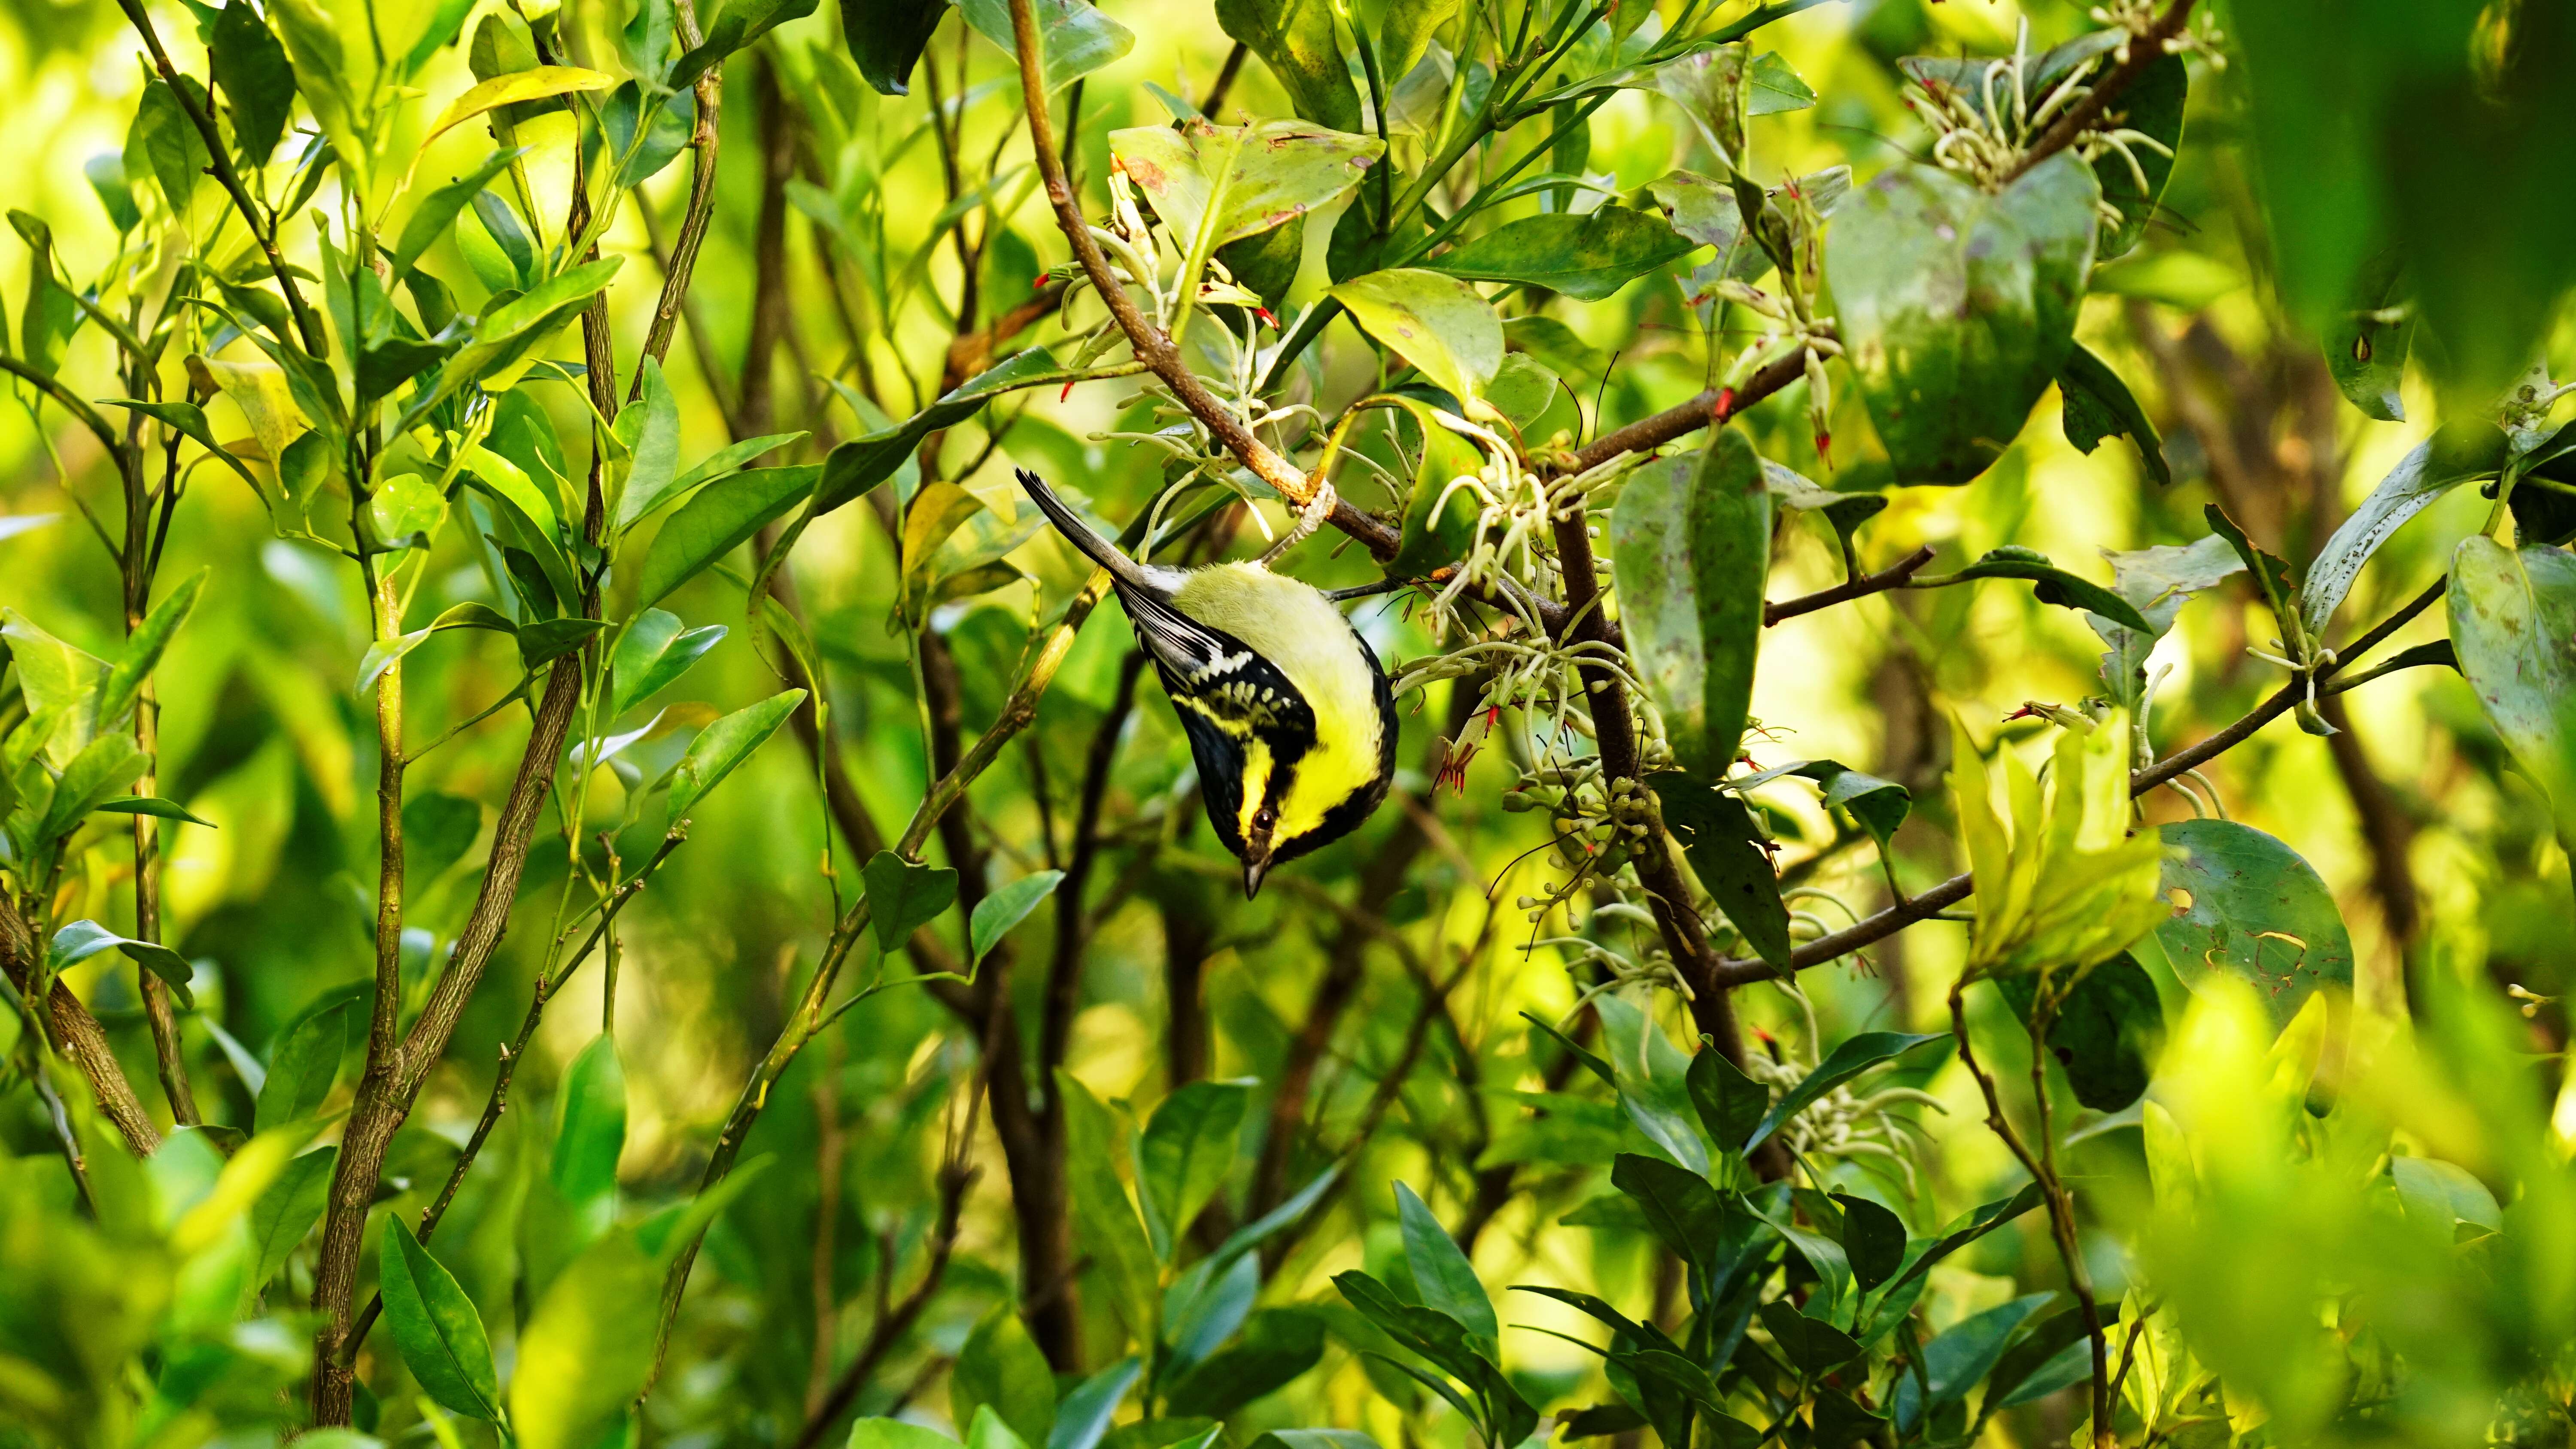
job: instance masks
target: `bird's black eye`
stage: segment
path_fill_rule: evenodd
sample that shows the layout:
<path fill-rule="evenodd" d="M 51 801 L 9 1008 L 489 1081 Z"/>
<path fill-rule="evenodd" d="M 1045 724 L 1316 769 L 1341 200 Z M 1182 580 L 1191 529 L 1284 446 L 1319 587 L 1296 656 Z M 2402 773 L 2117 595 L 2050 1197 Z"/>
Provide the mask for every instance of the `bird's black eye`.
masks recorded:
<path fill-rule="evenodd" d="M 1265 829 L 1275 826 L 1277 819 L 1277 812 L 1275 808 L 1265 805 L 1256 813 L 1255 822 L 1258 827 Z"/>

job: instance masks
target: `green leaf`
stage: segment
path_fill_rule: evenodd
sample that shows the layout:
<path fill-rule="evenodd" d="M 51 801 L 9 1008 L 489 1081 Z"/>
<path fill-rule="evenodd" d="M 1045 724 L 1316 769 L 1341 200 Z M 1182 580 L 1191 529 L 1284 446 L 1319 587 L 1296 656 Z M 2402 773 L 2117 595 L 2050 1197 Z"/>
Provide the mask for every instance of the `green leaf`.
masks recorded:
<path fill-rule="evenodd" d="M 2368 559 L 2403 525 L 2464 481 L 2499 472 L 2505 464 L 2503 435 L 2480 427 L 2473 434 L 2476 444 L 2443 446 L 2449 440 L 2439 434 L 2410 450 L 2327 540 L 2309 566 L 2297 595 L 2302 624 L 2312 637 L 2320 638 Z"/>
<path fill-rule="evenodd" d="M 2169 630 L 2187 599 L 2242 571 L 2245 565 L 2225 539 L 2212 534 L 2183 546 L 2153 546 L 2141 550 L 2104 552 L 2113 569 L 2114 590 L 2133 605 L 2151 628 L 2144 634 L 2088 612 L 2087 623 L 2111 648 L 2102 658 L 2101 674 L 2115 702 L 2136 715 L 2144 699 L 2147 660 L 2157 641 Z"/>
<path fill-rule="evenodd" d="M 381 1235 L 380 1286 L 386 1323 L 405 1364 L 423 1391 L 445 1409 L 487 1422 L 499 1422 L 499 1387 L 488 1340 L 477 1312 L 452 1275 L 421 1245 L 398 1213 L 388 1213 Z"/>
<path fill-rule="evenodd" d="M 1005 1301 L 992 1308 L 972 1329 L 959 1351 L 950 1375 L 949 1404 L 952 1422 L 972 1424 L 981 1412 L 992 1412 L 1025 1445 L 1044 1445 L 1057 1416 L 1055 1381 L 1049 1364 L 1029 1334 L 1013 1303 Z"/>
<path fill-rule="evenodd" d="M 722 479 L 694 496 L 664 523 L 649 547 L 638 575 L 638 607 L 650 607 L 746 542 L 762 528 L 812 496 L 825 464 L 747 470 Z"/>
<path fill-rule="evenodd" d="M 1158 1106 L 1141 1136 L 1138 1151 L 1138 1186 L 1149 1211 L 1147 1221 L 1166 1245 L 1176 1244 L 1222 1185 L 1239 1154 L 1240 1127 L 1252 1093 L 1247 1083 L 1200 1080 L 1182 1085 Z"/>
<path fill-rule="evenodd" d="M 2145 1092 L 2164 1033 L 2161 1005 L 2151 978 L 2129 953 L 2123 952 L 2089 969 L 2065 996 L 2048 1035 L 2048 1046 L 2063 1067 L 2078 1103 L 2102 1112 L 2117 1112 L 2137 1101 Z M 2020 1020 L 2029 1021 L 2038 985 L 2036 976 L 1998 977 L 1998 986 Z"/>
<path fill-rule="evenodd" d="M 890 951 L 901 945 L 916 930 L 938 917 L 956 900 L 957 872 L 909 861 L 888 850 L 881 850 L 863 869 L 862 875 L 873 928 L 882 949 Z"/>
<path fill-rule="evenodd" d="M 2002 1354 L 1987 1377 L 1985 1401 L 2009 1408 L 2090 1377 L 2090 1351 L 2084 1313 L 2080 1307 L 2066 1310 L 2038 1324 Z M 2059 1378 L 2061 1358 L 2080 1367 L 2072 1377 Z M 2113 1320 L 2104 1322 L 2106 1333 L 2113 1325 Z M 2025 1395 L 2025 1385 L 2036 1390 Z"/>
<path fill-rule="evenodd" d="M 74 294 L 56 278 L 51 227 L 32 214 L 12 208 L 8 218 L 29 248 L 29 278 L 20 319 L 20 353 L 23 360 L 47 377 L 54 374 L 68 339 L 80 324 L 81 316 Z"/>
<path fill-rule="evenodd" d="M 621 715 L 676 680 L 727 635 L 726 626 L 716 624 L 688 630 L 677 616 L 659 609 L 646 608 L 631 622 L 619 641 L 611 662 L 616 691 L 611 716 Z"/>
<path fill-rule="evenodd" d="M 195 607 L 211 570 L 199 569 L 170 591 L 135 629 L 102 683 L 97 718 L 102 727 L 111 726 L 122 720 L 138 700 L 143 684 L 158 664 L 173 637 Z"/>
<path fill-rule="evenodd" d="M 2128 628 L 2147 632 L 2151 627 L 2135 606 L 2115 592 L 2058 568 L 2036 551 L 2014 545 L 1993 549 L 1954 576 L 1963 580 L 1998 578 L 2030 580 L 2036 585 L 2034 592 L 2040 602 L 2094 614 Z"/>
<path fill-rule="evenodd" d="M 1401 1231 L 1408 1266 L 1424 1306 L 1447 1316 L 1488 1341 L 1499 1342 L 1499 1326 L 1490 1299 L 1472 1265 L 1446 1229 L 1408 1185 L 1395 1183 Z"/>
<path fill-rule="evenodd" d="M 1346 132 L 1360 131 L 1363 113 L 1334 29 L 1334 12 L 1327 0 L 1216 0 L 1215 15 L 1226 36 L 1244 44 L 1269 67 L 1300 117 Z"/>
<path fill-rule="evenodd" d="M 643 506 L 638 515 L 650 511 L 662 502 L 681 496 L 703 484 L 736 471 L 755 458 L 809 436 L 800 430 L 747 439 L 721 448 L 672 480 L 660 498 Z"/>
<path fill-rule="evenodd" d="M 1866 1293 L 1894 1275 L 1902 1265 L 1909 1239 L 1903 1221 L 1889 1208 L 1866 1198 L 1838 1192 L 1831 1197 L 1843 1210 L 1842 1242 L 1858 1288 Z"/>
<path fill-rule="evenodd" d="M 1156 1337 L 1160 1271 L 1148 1236 L 1118 1171 L 1125 1133 L 1104 1104 L 1077 1077 L 1059 1067 L 1056 1077 L 1066 1118 L 1069 1189 L 1078 1238 L 1111 1287 L 1111 1301 L 1133 1337 L 1151 1341 Z"/>
<path fill-rule="evenodd" d="M 1329 293 L 1370 337 L 1402 356 L 1432 382 L 1467 403 L 1479 398 L 1498 371 L 1503 354 L 1503 330 L 1494 309 L 1466 283 L 1437 272 L 1418 269 L 1376 271 L 1338 284 Z"/>
<path fill-rule="evenodd" d="M 1768 1112 L 1745 1145 L 1748 1152 L 1792 1118 L 1833 1089 L 1869 1070 L 1928 1042 L 1947 1039 L 1944 1033 L 1916 1034 L 1880 1031 L 1857 1034 L 1836 1046 L 1815 1069 L 1794 1086 Z"/>
<path fill-rule="evenodd" d="M 641 362 L 642 397 L 619 413 L 613 429 L 632 460 L 616 505 L 615 528 L 621 534 L 671 495 L 677 477 L 680 426 L 677 402 L 657 361 L 647 355 Z"/>
<path fill-rule="evenodd" d="M 266 1079 L 256 1098 L 253 1131 L 262 1131 L 311 1118 L 328 1099 L 335 1084 L 346 1043 L 349 1002 L 342 1001 L 291 1023 L 271 1048 Z"/>
<path fill-rule="evenodd" d="M 1693 1055 L 1685 1078 L 1690 1099 L 1710 1140 L 1731 1153 L 1747 1140 L 1770 1105 L 1769 1089 L 1751 1078 L 1712 1045 L 1705 1045 Z"/>
<path fill-rule="evenodd" d="M 1325 1322 L 1315 1311 L 1297 1308 L 1276 1308 L 1253 1312 L 1228 1347 L 1191 1366 L 1171 1383 L 1163 1395 L 1166 1414 L 1178 1417 L 1224 1418 L 1291 1383 L 1319 1364 L 1325 1350 Z M 1289 1431 L 1289 1435 L 1332 1434 L 1338 1431 Z M 1273 1449 L 1295 1449 L 1294 1439 Z M 1332 1449 L 1327 1445 L 1311 1445 L 1306 1449 Z"/>
<path fill-rule="evenodd" d="M 425 194 L 407 217 L 393 256 L 393 269 L 398 275 L 410 272 L 420 256 L 452 227 L 457 217 L 492 181 L 532 148 L 507 146 L 488 155 L 471 173 Z"/>
<path fill-rule="evenodd" d="M 440 134 L 458 124 L 494 109 L 571 94 L 609 90 L 617 79 L 604 73 L 575 66 L 542 65 L 482 80 L 444 108 L 425 131 L 420 143 L 424 148 Z"/>
<path fill-rule="evenodd" d="M 907 95 L 909 76 L 949 7 L 948 0 L 840 0 L 841 32 L 850 54 L 865 81 L 881 95 Z"/>
<path fill-rule="evenodd" d="M 1672 1252 L 1699 1273 L 1704 1287 L 1720 1272 L 1719 1254 L 1730 1236 L 1728 1205 L 1702 1175 L 1641 1154 L 1619 1152 L 1613 1160 L 1612 1185 L 1639 1206 L 1650 1229 Z"/>
<path fill-rule="evenodd" d="M 2282 842 L 2252 827 L 2226 820 L 2196 819 L 2165 824 L 2159 833 L 2167 849 L 2158 890 L 2175 907 L 2172 915 L 2155 927 L 2155 935 L 2180 982 L 2191 988 L 2215 974 L 2230 974 L 2253 985 L 2277 1023 L 2286 1024 L 2319 985 L 2352 986 L 2354 959 L 2351 944 L 2331 894 L 2313 868 Z"/>
<path fill-rule="evenodd" d="M 2012 1197 L 1982 1205 L 1967 1214 L 1904 1269 L 1882 1294 L 1882 1301 L 1892 1301 L 1903 1287 L 1927 1273 L 1930 1267 L 1995 1230 L 2039 1207 L 2045 1199 L 2042 1189 L 2035 1183 L 2026 1183 Z"/>
<path fill-rule="evenodd" d="M 1060 870 L 1046 870 L 1022 877 L 987 896 L 976 904 L 970 922 L 970 961 L 980 961 L 994 946 L 1056 890 L 1064 875 Z"/>
<path fill-rule="evenodd" d="M 2097 182 L 2080 160 L 2060 152 L 1993 197 L 1943 170 L 1911 164 L 1892 166 L 1840 205 L 1825 243 L 1825 270 L 1837 304 L 1848 360 L 1900 483 L 1959 485 L 1985 471 L 2019 433 L 2033 405 L 2064 366 L 2094 249 Z"/>
<path fill-rule="evenodd" d="M 247 0 L 228 0 L 213 20 L 207 46 L 213 82 L 224 95 L 231 111 L 234 144 L 241 155 L 254 169 L 266 163 L 284 132 L 295 94 L 295 78 L 285 49 Z"/>
<path fill-rule="evenodd" d="M 2340 392 L 2365 415 L 2378 421 L 2399 422 L 2406 420 L 2401 392 L 2417 314 L 2404 290 L 2404 256 L 2392 247 L 2365 264 L 2344 309 L 2336 313 L 2321 339 L 2325 360 Z"/>
<path fill-rule="evenodd" d="M 1682 847 L 1694 873 L 1742 937 L 1766 963 L 1784 972 L 1790 969 L 1791 943 L 1788 911 L 1757 827 L 1742 800 L 1679 772 L 1665 771 L 1649 775 L 1648 782 L 1661 808 L 1665 825 Z"/>
<path fill-rule="evenodd" d="M 2169 485 L 2172 480 L 2157 431 L 2125 383 L 2100 358 L 2078 342 L 2070 346 L 2058 377 L 2062 398 L 2061 428 L 2070 444 L 2089 456 L 2106 435 L 2127 435 L 2137 447 L 2149 477 L 2159 485 Z"/>
<path fill-rule="evenodd" d="M 1706 1172 L 1708 1165 L 1706 1146 L 1697 1134 L 1687 1086 L 1687 1061 L 1639 1007 L 1615 994 L 1596 997 L 1593 1005 L 1602 1028 L 1606 1061 L 1614 1077 L 1621 1105 L 1640 1131 L 1677 1162 L 1694 1172 Z"/>
<path fill-rule="evenodd" d="M 1699 460 L 1684 455 L 1636 470 L 1623 486 L 1607 530 L 1611 564 L 1631 654 L 1665 722 L 1675 758 L 1691 775 L 1711 784 L 1723 778 L 1737 756 L 1749 713 L 1770 548 L 1772 500 L 1752 444 L 1737 426 L 1718 429 Z"/>
<path fill-rule="evenodd" d="M 2576 638 L 2576 556 L 2543 546 L 2510 550 L 2481 535 L 2461 541 L 2453 555 L 2447 605 L 2460 669 L 2475 690 L 2486 717 L 2522 767 L 2553 802 L 2561 843 L 2576 843 L 2576 658 L 2571 658 L 2568 641 Z"/>
<path fill-rule="evenodd" d="M 404 472 L 385 480 L 369 501 L 369 509 L 377 540 L 395 548 L 426 545 L 445 517 L 447 501 L 436 486 L 417 473 Z"/>
<path fill-rule="evenodd" d="M 1699 243 L 1680 235 L 1661 218 L 1623 207 L 1605 206 L 1581 216 L 1550 212 L 1513 221 L 1432 259 L 1427 266 L 1446 275 L 1472 280 L 1519 283 L 1590 301 L 1606 299 L 1634 278 L 1664 268 L 1690 254 Z"/>
<path fill-rule="evenodd" d="M 215 829 L 213 823 L 193 814 L 175 802 L 162 797 L 130 796 L 101 801 L 94 809 L 100 812 L 154 817 L 187 822 Z"/>
<path fill-rule="evenodd" d="M 80 751 L 63 770 L 35 836 L 38 842 L 53 842 L 75 831 L 98 805 L 123 793 L 149 766 L 150 760 L 138 750 L 129 736 L 101 735 Z"/>
<path fill-rule="evenodd" d="M 1084 0 L 1032 0 L 1044 62 L 1043 77 L 1046 90 L 1051 93 L 1126 56 L 1135 46 L 1135 34 Z M 1016 61 L 1018 55 L 1010 5 L 1004 0 L 959 0 L 965 19 L 972 28 Z"/>
<path fill-rule="evenodd" d="M 1754 953 L 1778 970 L 1789 970 L 1788 907 L 1780 899 L 1780 881 L 1762 847 L 1762 837 L 1743 801 L 1674 770 L 1661 770 L 1645 778 L 1664 814 L 1664 823 L 1711 897 Z"/>
<path fill-rule="evenodd" d="M 1377 25 L 1377 56 L 1387 83 L 1393 84 L 1410 74 L 1427 53 L 1435 33 L 1459 10 L 1461 0 L 1389 0 Z"/>
<path fill-rule="evenodd" d="M 661 1266 L 641 1249 L 631 1232 L 620 1231 L 594 1244 L 555 1278 L 520 1333 L 518 1355 L 509 1395 L 510 1423 L 521 1449 L 595 1449 L 603 1434 L 623 1417 L 651 1371 L 663 1273 Z"/>
<path fill-rule="evenodd" d="M 1746 159 L 1748 47 L 1737 42 L 1694 49 L 1654 71 L 1654 86 L 1684 112 L 1728 169 L 1741 170 Z"/>
<path fill-rule="evenodd" d="M 603 1032 L 592 1040 L 575 1059 L 560 1088 L 557 1126 L 550 1166 L 550 1180 L 593 1237 L 614 1219 L 618 1163 L 625 1143 L 628 1108 L 622 1065 L 613 1035 Z"/>
<path fill-rule="evenodd" d="M 2128 140 L 2126 149 L 2136 164 L 2135 170 L 2119 152 L 2106 147 L 2092 163 L 2103 199 L 2121 212 L 2120 223 L 2102 233 L 2096 260 L 2114 259 L 2131 251 L 2147 232 L 2175 163 L 2173 152 L 2180 144 L 2189 85 L 2187 64 L 2179 54 L 2168 54 L 2154 61 L 2119 94 L 2120 129 L 2146 135 L 2165 149 Z"/>
<path fill-rule="evenodd" d="M 529 360 L 590 303 L 591 298 L 610 284 L 623 261 L 615 256 L 573 267 L 481 316 L 473 338 L 448 358 L 434 384 L 422 383 L 399 425 L 406 430 L 466 386 L 505 377 L 515 377 L 521 364 Z"/>
<path fill-rule="evenodd" d="M 1910 813 L 1911 794 L 1903 785 L 1844 766 L 1833 760 L 1807 761 L 1789 772 L 1815 782 L 1822 788 L 1822 803 L 1827 809 L 1845 808 L 1884 849 Z"/>
<path fill-rule="evenodd" d="M 126 146 L 127 170 L 131 175 L 139 153 L 163 194 L 172 215 L 186 218 L 197 182 L 211 164 L 203 138 L 167 82 L 155 76 L 146 83 Z M 200 107 L 208 104 L 201 89 L 193 79 L 182 76 Z"/>
<path fill-rule="evenodd" d="M 1375 138 L 1296 121 L 1273 120 L 1242 127 L 1142 127 L 1111 132 L 1111 151 L 1171 230 L 1174 242 L 1189 255 L 1203 256 L 1221 246 L 1255 237 L 1297 220 L 1349 192 L 1384 154 L 1385 144 Z"/>
<path fill-rule="evenodd" d="M 965 421 L 996 397 L 1022 386 L 1027 378 L 1059 370 L 1053 357 L 1043 348 L 1030 348 L 970 379 L 902 423 L 837 445 L 824 461 L 813 512 L 820 517 L 868 493 L 897 472 L 929 434 Z"/>
<path fill-rule="evenodd" d="M 1754 58 L 1746 78 L 1746 102 L 1749 115 L 1758 116 L 1801 110 L 1815 106 L 1817 95 L 1778 52 L 1764 52 Z"/>
<path fill-rule="evenodd" d="M 252 1205 L 248 1217 L 255 1264 L 249 1282 L 255 1289 L 269 1284 L 320 1218 L 326 1205 L 339 1148 L 328 1145 L 292 1159 L 280 1175 Z"/>
<path fill-rule="evenodd" d="M 1862 1345 L 1832 1324 L 1803 1316 L 1794 1304 L 1781 1299 L 1760 1305 L 1760 1319 L 1785 1357 L 1803 1373 L 1812 1377 L 1859 1356 Z"/>
<path fill-rule="evenodd" d="M 425 886 L 465 856 L 481 831 L 481 807 L 471 799 L 439 791 L 419 791 L 404 801 L 402 812 L 407 880 Z"/>
<path fill-rule="evenodd" d="M 698 734 L 674 770 L 668 809 L 676 822 L 768 740 L 807 697 L 804 689 L 790 689 L 717 719 Z"/>
<path fill-rule="evenodd" d="M 2051 1291 L 2021 1297 L 1963 1320 L 1926 1343 L 1922 1351 L 1926 1399 L 1934 1406 L 1962 1398 L 1993 1370 L 2014 1333 L 2057 1296 Z"/>
<path fill-rule="evenodd" d="M 1108 1432 L 1118 1407 L 1141 1374 L 1143 1364 L 1130 1356 L 1087 1378 L 1065 1394 L 1043 1449 L 1096 1449 Z"/>
<path fill-rule="evenodd" d="M 91 157 L 83 166 L 85 177 L 120 236 L 132 231 L 141 224 L 141 214 L 120 153 L 104 152 Z"/>

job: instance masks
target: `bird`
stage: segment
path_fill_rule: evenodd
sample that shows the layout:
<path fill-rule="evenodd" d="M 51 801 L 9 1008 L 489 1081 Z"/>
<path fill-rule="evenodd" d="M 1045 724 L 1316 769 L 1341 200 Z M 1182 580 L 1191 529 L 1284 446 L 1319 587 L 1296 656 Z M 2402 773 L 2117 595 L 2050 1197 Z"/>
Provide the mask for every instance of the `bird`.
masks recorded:
<path fill-rule="evenodd" d="M 1376 654 L 1324 592 L 1266 566 L 1278 548 L 1257 562 L 1232 562 L 1187 569 L 1136 562 L 1097 534 L 1036 473 L 1020 468 L 1017 480 L 1057 531 L 1108 574 L 1144 652 L 1152 661 L 1192 748 L 1208 817 L 1219 839 L 1242 864 L 1246 898 L 1253 898 L 1271 869 L 1352 832 L 1383 802 L 1393 777 L 1398 724 L 1391 685 Z"/>

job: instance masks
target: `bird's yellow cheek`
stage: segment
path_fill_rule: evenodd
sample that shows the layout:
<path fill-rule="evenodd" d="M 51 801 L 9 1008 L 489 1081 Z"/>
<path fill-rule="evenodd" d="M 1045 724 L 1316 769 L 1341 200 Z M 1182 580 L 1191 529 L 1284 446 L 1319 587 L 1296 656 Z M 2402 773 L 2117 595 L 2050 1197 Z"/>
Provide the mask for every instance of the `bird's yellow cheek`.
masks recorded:
<path fill-rule="evenodd" d="M 1266 802 L 1270 777 L 1274 768 L 1275 760 L 1268 742 L 1255 734 L 1244 742 L 1241 781 L 1242 790 L 1238 811 L 1237 828 L 1239 838 L 1247 842 L 1256 838 L 1255 820 Z"/>

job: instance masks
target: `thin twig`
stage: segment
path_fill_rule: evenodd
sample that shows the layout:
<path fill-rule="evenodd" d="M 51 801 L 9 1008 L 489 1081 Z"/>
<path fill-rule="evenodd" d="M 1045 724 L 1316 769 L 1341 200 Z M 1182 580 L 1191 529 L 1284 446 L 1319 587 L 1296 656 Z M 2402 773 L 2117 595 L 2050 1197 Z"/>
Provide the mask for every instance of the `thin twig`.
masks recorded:
<path fill-rule="evenodd" d="M 1936 556 L 1936 548 L 1925 544 L 1911 555 L 1882 571 L 1858 576 L 1838 585 L 1807 595 L 1764 605 L 1764 625 L 1771 626 L 1789 619 L 1862 597 L 1908 586 L 1914 575 Z"/>

